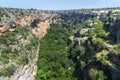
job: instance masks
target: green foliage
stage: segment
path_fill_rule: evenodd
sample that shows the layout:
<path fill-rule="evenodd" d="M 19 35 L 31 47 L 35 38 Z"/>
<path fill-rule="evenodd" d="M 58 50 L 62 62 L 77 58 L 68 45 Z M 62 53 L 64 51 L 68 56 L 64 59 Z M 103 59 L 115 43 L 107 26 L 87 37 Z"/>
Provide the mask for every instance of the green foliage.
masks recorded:
<path fill-rule="evenodd" d="M 114 44 L 114 51 L 118 54 L 120 54 L 120 44 L 116 44 L 115 46 Z"/>
<path fill-rule="evenodd" d="M 15 39 L 15 32 L 10 32 L 5 35 L 0 36 L 0 40 L 1 42 L 0 43 L 2 44 L 9 45 L 17 43 L 18 41 L 19 40 Z"/>
<path fill-rule="evenodd" d="M 9 76 L 13 75 L 14 72 L 16 68 L 14 65 L 11 65 L 9 66 L 5 69 L 0 71 L 0 76 L 6 76 L 11 77 Z"/>
<path fill-rule="evenodd" d="M 85 56 L 85 48 L 82 46 L 75 46 L 77 47 L 73 49 L 69 56 L 70 58 L 74 59 L 78 59 L 81 58 L 79 59 L 84 60 Z"/>
<path fill-rule="evenodd" d="M 88 36 L 92 37 L 95 36 L 100 38 L 104 38 L 103 39 L 107 37 L 107 34 L 105 30 L 104 31 L 104 26 L 103 22 L 95 19 L 93 21 L 93 26 L 88 32 Z"/>
<path fill-rule="evenodd" d="M 28 36 L 29 32 L 30 31 L 28 26 L 23 27 L 19 26 L 17 26 L 15 30 L 15 33 L 21 34 L 23 37 L 24 38 L 26 38 Z"/>
<path fill-rule="evenodd" d="M 93 42 L 94 47 L 98 50 L 104 49 L 105 48 L 105 44 L 103 40 L 104 39 L 98 38 L 96 38 Z"/>
<path fill-rule="evenodd" d="M 103 65 L 107 65 L 107 57 L 105 56 L 101 56 L 101 60 L 99 61 L 101 61 Z"/>
<path fill-rule="evenodd" d="M 0 38 L 0 61 L 2 65 L 3 66 L 7 66 L 1 71 L 0 72 L 0 76 L 9 76 L 13 74 L 14 72 L 14 65 L 10 66 L 11 62 L 15 63 L 17 65 L 23 65 L 28 63 L 31 58 L 33 59 L 34 58 L 36 47 L 37 49 L 39 39 L 33 35 L 32 34 L 29 29 L 29 27 L 20 27 L 20 26 L 16 28 L 15 31 L 11 32 L 8 32 L 4 34 L 6 35 L 1 35 Z M 29 36 L 29 40 L 27 39 Z M 22 40 L 23 42 L 20 41 Z"/>
<path fill-rule="evenodd" d="M 39 42 L 41 42 L 40 49 L 40 53 L 39 58 L 37 63 L 38 67 L 38 71 L 36 76 L 36 80 L 62 80 L 62 79 L 67 80 L 71 80 L 72 78 L 72 74 L 73 70 L 72 65 L 73 67 L 73 63 L 72 61 L 68 59 L 68 55 L 66 47 L 67 45 L 67 39 L 69 36 L 68 32 L 67 34 L 67 29 L 65 29 L 61 27 L 51 26 L 51 28 L 48 32 L 48 34 Z"/>
<path fill-rule="evenodd" d="M 96 69 L 91 69 L 90 68 L 89 73 L 91 80 L 105 80 L 106 78 L 106 77 L 103 71 L 100 71 Z"/>
<path fill-rule="evenodd" d="M 74 35 L 75 39 L 78 38 L 80 39 L 79 41 L 81 44 L 76 43 L 76 41 L 71 42 L 71 45 L 69 42 L 69 55 L 70 59 L 72 59 L 74 61 L 75 65 L 74 75 L 78 80 L 82 79 L 81 80 L 87 79 L 85 80 L 105 80 L 108 78 L 105 76 L 107 72 L 104 71 L 104 69 L 100 69 L 102 70 L 100 71 L 96 69 L 92 69 L 94 68 L 98 68 L 101 63 L 103 67 L 104 66 L 108 65 L 109 61 L 108 62 L 108 57 L 106 56 L 110 53 L 106 50 L 106 48 L 109 43 L 106 43 L 105 40 L 107 40 L 109 36 L 108 35 L 105 29 L 104 28 L 104 22 L 101 21 L 95 18 L 96 19 L 89 19 L 86 21 L 82 23 L 81 24 L 84 29 L 88 29 L 89 30 L 84 33 L 86 34 L 82 34 L 82 36 L 79 32 L 81 31 L 76 31 L 78 32 L 74 34 L 80 34 L 79 36 Z M 86 73 L 86 69 L 87 71 L 89 67 L 90 71 Z M 88 74 L 91 76 L 89 77 L 84 74 Z M 87 39 L 85 40 L 81 41 L 83 40 L 82 39 Z M 101 52 L 102 51 L 104 52 Z M 102 53 L 99 53 L 100 52 Z"/>
<path fill-rule="evenodd" d="M 86 9 L 78 10 L 60 11 L 61 16 L 61 20 L 50 26 L 52 27 L 48 30 L 48 34 L 45 37 L 41 39 L 40 44 L 41 42 L 39 56 L 37 64 L 38 66 L 38 71 L 36 76 L 36 80 L 102 80 L 111 79 L 112 73 L 107 72 L 108 67 L 113 64 L 114 64 L 117 69 L 118 66 L 119 68 L 119 59 L 117 59 L 117 57 L 119 58 L 120 49 L 120 44 L 117 44 L 118 40 L 119 28 L 120 13 L 118 12 L 114 12 L 114 14 L 111 10 L 117 9 L 115 8 L 112 9 L 108 9 L 110 13 L 100 15 L 100 21 L 99 19 L 93 17 L 97 17 L 97 15 L 92 13 L 92 11 L 99 11 L 102 9 Z M 38 38 L 31 34 L 29 27 L 27 25 L 26 27 L 16 26 L 16 28 L 14 32 L 8 32 L 4 35 L 0 35 L 0 61 L 2 65 L 9 65 L 10 61 L 14 62 L 19 65 L 24 65 L 28 63 L 30 59 L 34 59 L 36 55 L 36 49 L 38 48 L 39 40 Z M 10 20 L 9 26 L 12 26 L 12 21 L 10 13 L 11 14 L 14 14 L 12 18 L 17 16 L 18 17 L 24 16 L 24 15 L 29 13 L 30 14 L 40 15 L 38 10 L 30 9 L 26 10 L 22 9 L 18 9 L 0 8 L 0 21 L 2 21 L 2 16 L 4 15 L 8 18 L 4 21 L 7 22 Z M 0 71 L 0 76 L 8 76 L 12 75 L 15 69 L 15 68 L 14 64 L 13 66 L 8 66 L 6 69 L 6 67 Z M 14 49 L 10 47 L 11 45 L 20 47 L 20 49 Z M 79 31 L 83 28 L 89 31 L 84 32 L 83 34 Z M 54 13 L 54 11 L 42 11 L 46 13 L 50 12 Z M 112 51 L 115 56 L 111 56 L 114 58 L 110 58 Z M 75 35 L 71 37 L 72 40 L 68 39 L 70 35 Z M 75 41 L 79 38 L 78 42 Z M 59 14 L 59 11 L 55 12 Z M 114 45 L 112 49 L 111 45 Z M 108 61 L 111 60 L 114 59 L 113 61 Z M 27 43 L 24 42 L 27 40 Z M 116 62 L 115 64 L 113 63 Z M 88 74 L 87 76 L 85 75 Z M 117 64 L 117 68 L 116 65 Z"/>
<path fill-rule="evenodd" d="M 1 56 L 0 61 L 2 61 L 3 64 L 9 63 L 9 59 L 4 57 L 2 57 Z"/>

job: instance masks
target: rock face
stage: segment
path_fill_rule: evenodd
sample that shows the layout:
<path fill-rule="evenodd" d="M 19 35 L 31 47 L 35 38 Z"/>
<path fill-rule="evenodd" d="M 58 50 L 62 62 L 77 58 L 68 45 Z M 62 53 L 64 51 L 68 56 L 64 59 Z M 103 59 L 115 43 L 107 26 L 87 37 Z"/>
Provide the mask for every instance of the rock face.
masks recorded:
<path fill-rule="evenodd" d="M 47 33 L 47 29 L 51 28 L 50 27 L 50 23 L 52 22 L 51 17 L 56 16 L 53 14 L 54 15 L 50 14 L 46 14 L 42 15 L 39 17 L 32 16 L 28 15 L 23 17 L 23 18 L 17 20 L 16 23 L 16 24 L 24 27 L 25 26 L 31 26 L 32 28 L 33 35 L 34 34 L 37 36 L 43 36 Z"/>
<path fill-rule="evenodd" d="M 34 76 L 36 75 L 37 70 L 37 66 L 36 65 L 29 67 L 31 66 L 26 65 L 24 66 L 20 66 L 19 69 L 17 69 L 15 73 L 13 73 L 15 74 L 10 77 L 11 78 L 7 77 L 0 77 L 0 80 L 34 80 Z"/>
<path fill-rule="evenodd" d="M 34 35 L 35 34 L 37 36 L 43 36 L 47 33 L 47 29 L 51 28 L 50 27 L 50 22 L 46 20 L 45 21 L 37 20 L 39 21 L 35 20 L 34 21 L 33 23 L 32 21 L 31 25 L 32 25 L 36 23 L 35 21 L 38 21 L 37 22 L 36 26 L 31 26 L 33 27 L 32 31 Z"/>
<path fill-rule="evenodd" d="M 8 27 L 7 26 L 3 26 L 1 27 L 0 28 L 0 33 L 4 33 L 8 31 Z"/>
<path fill-rule="evenodd" d="M 31 26 L 32 28 L 33 35 L 34 34 L 37 36 L 43 36 L 47 33 L 47 29 L 50 27 L 50 23 L 51 23 L 48 19 L 46 20 L 41 20 L 40 18 L 36 18 L 32 16 L 25 16 L 25 17 L 16 21 L 17 25 L 24 26 L 22 27 L 27 26 Z M 49 17 L 50 17 L 50 16 L 49 15 Z"/>
<path fill-rule="evenodd" d="M 10 9 L 10 11 L 5 10 L 7 9 L 4 10 L 3 8 L 3 12 L 7 15 L 3 15 L 1 18 L 0 23 L 0 33 L 1 35 L 6 32 L 9 31 L 14 31 L 15 27 L 14 28 L 13 30 L 13 25 L 23 27 L 28 27 L 28 26 L 32 27 L 33 34 L 35 34 L 37 36 L 43 36 L 47 33 L 47 29 L 49 29 L 50 25 L 51 22 L 55 22 L 56 20 L 60 18 L 60 14 L 53 12 L 48 12 L 44 11 L 42 12 L 38 10 L 14 10 Z"/>
<path fill-rule="evenodd" d="M 1 35 L 8 31 L 8 27 L 4 24 L 6 23 L 0 22 L 0 35 Z"/>
<path fill-rule="evenodd" d="M 40 44 L 39 42 L 37 48 L 34 52 L 33 50 L 33 53 L 36 53 L 32 59 L 30 60 L 29 60 L 28 64 L 17 66 L 19 67 L 15 70 L 14 74 L 9 77 L 0 77 L 0 80 L 34 80 L 35 79 L 34 76 L 35 76 L 37 71 L 37 67 L 36 63 L 38 59 L 39 51 Z M 32 54 L 31 53 L 31 55 L 32 55 Z"/>
<path fill-rule="evenodd" d="M 38 37 L 40 38 L 44 36 L 46 33 L 47 35 L 47 29 L 51 28 L 50 27 L 50 23 L 53 22 L 58 19 L 58 14 L 54 13 L 49 13 L 41 12 L 41 14 L 38 14 L 38 13 L 34 15 L 30 13 L 31 14 L 24 13 L 26 14 L 22 15 L 18 18 L 18 15 L 9 14 L 10 16 L 12 15 L 13 17 L 12 18 L 14 17 L 14 19 L 15 20 L 11 19 L 8 21 L 7 22 L 7 18 L 4 14 L 4 16 L 0 22 L 0 35 L 2 35 L 10 31 L 11 33 L 11 31 L 15 31 L 17 29 L 16 26 L 19 27 L 23 28 L 26 27 L 30 27 L 32 34 L 34 34 Z M 38 43 L 37 49 L 34 50 L 37 52 L 32 51 L 34 52 L 31 52 L 31 56 L 33 53 L 34 57 L 30 59 L 28 63 L 24 65 L 21 65 L 17 66 L 17 67 L 14 73 L 12 73 L 14 74 L 8 77 L 4 77 L 2 76 L 1 75 L 0 80 L 34 80 L 34 76 L 36 75 L 37 70 L 37 66 L 36 64 L 39 52 L 39 50 L 40 44 Z M 23 37 L 20 35 L 19 34 L 16 38 L 20 41 L 20 43 L 24 45 L 25 48 L 25 44 L 26 46 L 28 42 L 25 42 L 28 40 L 20 39 Z M 18 47 L 19 49 L 19 45 L 9 45 L 10 48 L 11 46 L 13 53 L 16 49 L 19 50 Z M 27 38 L 29 37 L 28 35 Z M 29 38 L 28 41 L 30 40 Z"/>
<path fill-rule="evenodd" d="M 74 17 L 76 20 L 77 18 L 77 22 L 82 22 L 89 18 L 93 18 L 97 16 L 99 17 L 101 16 L 97 13 L 96 12 L 92 14 L 93 13 L 85 13 L 85 14 L 77 12 L 59 12 L 48 12 L 44 11 L 42 12 L 35 10 L 10 10 L 10 12 L 9 12 L 6 10 L 1 10 L 6 14 L 2 16 L 0 22 L 0 35 L 2 35 L 8 32 L 9 31 L 14 31 L 16 28 L 16 26 L 23 27 L 31 27 L 31 29 L 32 33 L 41 38 L 45 36 L 46 33 L 47 35 L 47 31 L 50 27 L 50 25 L 53 21 L 54 24 L 57 20 L 61 19 L 65 19 L 70 18 L 70 19 Z M 14 74 L 9 77 L 0 77 L 0 80 L 34 80 L 34 76 L 36 75 L 37 70 L 37 66 L 36 64 L 39 52 L 40 45 L 38 42 L 38 45 L 35 53 L 36 53 L 32 59 L 26 64 L 25 65 L 21 65 L 15 70 Z M 72 36 L 69 38 L 70 42 L 76 41 L 75 42 L 75 44 L 80 45 L 85 42 L 88 38 L 86 37 L 74 38 L 76 37 Z M 119 80 L 120 76 L 120 75 L 118 75 L 120 70 L 116 70 L 115 66 L 113 65 L 109 65 L 111 72 L 113 73 L 112 78 L 115 80 L 116 76 L 114 75 L 116 75 L 119 77 L 117 77 Z M 117 41 L 120 42 L 120 27 L 118 26 L 116 30 L 117 30 Z M 18 40 L 20 40 L 23 45 L 27 44 L 27 41 L 23 39 L 22 40 L 20 35 L 19 35 L 17 36 Z M 12 50 L 10 51 L 16 51 L 14 50 L 19 49 L 19 46 L 15 45 L 9 45 L 7 46 L 12 47 Z M 80 34 L 86 34 L 84 33 L 88 32 L 89 28 L 85 28 L 80 31 Z M 90 24 L 91 27 L 94 24 Z M 99 14 L 103 14 L 103 13 L 101 13 Z M 120 21 L 116 22 L 118 23 Z M 0 46 L 1 48 L 1 43 Z M 1 65 L 1 61 L 0 63 Z"/>

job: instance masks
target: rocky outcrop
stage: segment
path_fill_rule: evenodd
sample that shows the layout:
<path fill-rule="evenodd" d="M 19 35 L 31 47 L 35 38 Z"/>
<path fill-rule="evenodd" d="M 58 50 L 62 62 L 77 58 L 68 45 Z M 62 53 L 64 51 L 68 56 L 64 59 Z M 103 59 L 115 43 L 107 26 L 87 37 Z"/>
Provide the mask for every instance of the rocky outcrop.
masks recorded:
<path fill-rule="evenodd" d="M 8 31 L 8 27 L 7 26 L 3 26 L 1 27 L 0 28 L 0 33 L 4 33 Z"/>
<path fill-rule="evenodd" d="M 58 18 L 57 14 L 53 13 L 49 13 L 41 12 L 41 14 L 37 15 L 29 14 L 25 13 L 25 14 L 19 17 L 17 16 L 19 15 L 14 15 L 10 14 L 8 15 L 12 15 L 13 16 L 15 20 L 12 19 L 12 20 L 7 21 L 7 16 L 4 16 L 2 19 L 0 26 L 0 35 L 2 35 L 8 32 L 9 31 L 14 31 L 18 28 L 15 27 L 22 27 L 20 28 L 29 27 L 33 34 L 34 34 L 40 38 L 44 36 L 46 33 L 47 35 L 47 29 L 51 28 L 50 27 L 50 23 L 53 22 L 55 22 Z M 16 69 L 12 76 L 6 77 L 2 76 L 1 75 L 0 80 L 34 80 L 34 76 L 36 75 L 37 70 L 37 66 L 36 64 L 39 52 L 40 43 L 39 45 L 38 43 L 37 49 L 33 50 L 30 52 L 28 53 L 31 53 L 30 56 L 32 55 L 35 57 L 30 58 L 28 62 L 27 63 L 27 64 L 16 66 Z M 25 48 L 26 45 L 30 39 L 27 40 L 27 39 L 24 40 L 21 35 L 17 35 L 16 38 L 16 39 L 20 41 L 19 43 L 22 43 L 19 45 L 8 45 L 8 47 L 12 48 L 11 51 L 13 51 L 13 52 L 17 50 L 22 50 L 20 49 L 20 45 L 21 45 Z M 27 38 L 28 38 L 30 34 L 26 37 Z M 6 64 L 7 66 L 10 62 L 7 64 Z M 3 65 L 0 66 L 4 67 Z M 6 12 L 8 13 L 8 11 Z"/>
<path fill-rule="evenodd" d="M 37 26 L 32 29 L 33 34 L 35 34 L 37 36 L 43 36 L 48 32 L 46 31 L 50 28 L 50 24 L 47 20 L 45 21 L 41 21 L 39 20 L 38 24 L 36 25 Z"/>
<path fill-rule="evenodd" d="M 0 35 L 1 35 L 8 31 L 8 28 L 6 24 L 2 22 L 0 22 Z"/>
<path fill-rule="evenodd" d="M 37 65 L 33 64 L 29 64 L 29 65 L 20 66 L 15 72 L 14 75 L 13 75 L 10 77 L 0 77 L 0 80 L 34 80 L 34 76 L 36 75 L 37 69 Z"/>
<path fill-rule="evenodd" d="M 93 18 L 97 16 L 98 13 L 93 13 L 95 14 L 89 13 L 83 13 L 79 11 L 78 12 L 72 11 L 69 12 L 69 11 L 54 12 L 50 11 L 50 12 L 45 11 L 41 12 L 36 10 L 21 10 L 15 9 L 17 10 L 4 10 L 4 14 L 5 13 L 1 18 L 0 29 L 0 35 L 2 35 L 6 33 L 8 31 L 15 31 L 16 27 L 16 26 L 23 27 L 30 27 L 30 29 L 32 32 L 32 33 L 41 38 L 41 37 L 45 36 L 46 33 L 47 35 L 47 31 L 50 27 L 50 25 L 53 21 L 54 24 L 57 20 L 61 19 L 70 20 L 73 18 L 76 19 L 76 23 L 79 23 L 84 21 L 89 18 Z M 13 74 L 14 75 L 12 75 L 8 77 L 0 77 L 0 80 L 34 80 L 34 76 L 36 75 L 37 70 L 37 66 L 36 64 L 39 52 L 40 45 L 39 42 L 36 50 L 35 50 L 36 52 L 33 51 L 30 55 L 34 55 L 35 56 L 31 58 L 27 64 L 17 66 L 17 68 Z M 85 37 L 82 37 L 76 38 L 73 36 L 69 37 L 69 43 L 75 41 L 75 44 L 80 46 L 83 43 L 89 38 Z M 21 44 L 24 44 L 21 46 L 25 48 L 25 46 L 29 41 L 30 40 L 28 37 L 28 40 L 23 38 L 19 35 L 17 37 Z M 11 51 L 15 51 L 17 49 L 19 52 L 20 50 L 19 45 L 8 45 L 8 47 L 12 48 Z M 114 78 L 115 75 L 119 74 L 119 72 L 116 72 L 114 67 L 113 65 L 111 66 L 110 64 L 110 70 L 111 70 L 113 74 L 112 77 Z M 90 30 L 89 28 L 83 28 L 85 29 L 81 29 L 81 31 L 79 32 L 79 36 L 80 35 L 84 34 Z M 120 41 L 120 29 L 118 29 L 117 32 L 118 33 L 117 37 L 117 41 Z M 92 26 L 98 23 L 90 23 L 89 27 L 90 26 Z M 99 58 L 103 54 L 100 54 L 96 56 Z M 106 45 L 109 47 L 111 47 L 111 45 Z M 27 56 L 29 56 L 28 54 Z M 34 54 L 35 53 L 37 54 Z"/>
<path fill-rule="evenodd" d="M 32 49 L 32 53 L 36 53 L 35 54 L 33 58 L 29 60 L 28 64 L 17 66 L 18 67 L 15 71 L 14 74 L 9 77 L 0 77 L 0 80 L 34 80 L 35 79 L 34 76 L 35 76 L 37 71 L 37 67 L 36 63 L 38 59 L 39 51 L 40 43 L 38 43 L 37 49 L 33 51 Z M 32 55 L 32 54 L 31 53 L 31 55 Z"/>
<path fill-rule="evenodd" d="M 34 16 L 26 15 L 21 18 L 19 18 L 16 20 L 16 24 L 24 27 L 24 26 L 28 25 L 29 27 L 30 25 L 33 21 L 35 18 Z"/>

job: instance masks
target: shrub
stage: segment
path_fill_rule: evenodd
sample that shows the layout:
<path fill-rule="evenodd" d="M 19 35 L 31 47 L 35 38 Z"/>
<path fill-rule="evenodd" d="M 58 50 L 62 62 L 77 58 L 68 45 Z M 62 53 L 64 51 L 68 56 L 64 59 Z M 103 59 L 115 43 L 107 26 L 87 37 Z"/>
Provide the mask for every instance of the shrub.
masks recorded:
<path fill-rule="evenodd" d="M 92 67 L 89 71 L 89 75 L 91 79 L 92 80 L 105 80 L 106 78 L 106 77 L 103 71 L 98 70 L 96 69 L 92 69 Z"/>

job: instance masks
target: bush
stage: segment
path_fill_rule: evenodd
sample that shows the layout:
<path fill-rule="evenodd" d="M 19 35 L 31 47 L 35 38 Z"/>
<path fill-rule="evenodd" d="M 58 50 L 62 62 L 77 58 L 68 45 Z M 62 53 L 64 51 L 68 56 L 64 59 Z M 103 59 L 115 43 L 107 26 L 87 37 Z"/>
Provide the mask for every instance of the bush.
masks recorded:
<path fill-rule="evenodd" d="M 10 65 L 10 66 L 0 71 L 0 76 L 6 76 L 11 77 L 9 76 L 13 75 L 14 72 L 16 68 L 14 65 Z"/>
<path fill-rule="evenodd" d="M 96 69 L 90 69 L 89 72 L 90 80 L 105 80 L 106 78 L 106 77 L 103 71 L 100 71 Z"/>

